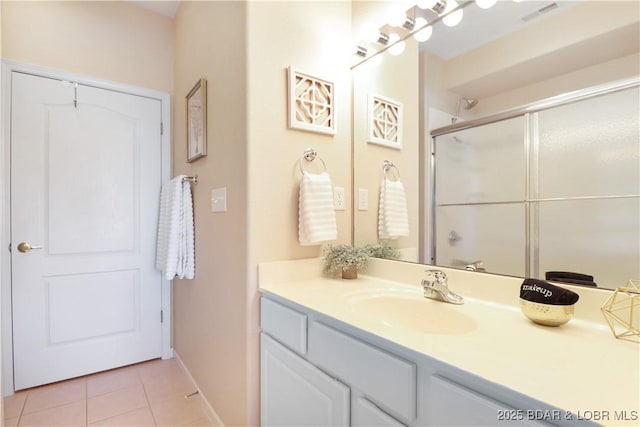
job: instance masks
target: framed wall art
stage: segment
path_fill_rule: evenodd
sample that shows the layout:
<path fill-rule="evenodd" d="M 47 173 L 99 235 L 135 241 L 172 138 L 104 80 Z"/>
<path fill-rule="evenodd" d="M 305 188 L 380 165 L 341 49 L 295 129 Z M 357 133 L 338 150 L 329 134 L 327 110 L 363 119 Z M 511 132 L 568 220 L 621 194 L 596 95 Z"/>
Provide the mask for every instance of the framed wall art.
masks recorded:
<path fill-rule="evenodd" d="M 205 79 L 200 79 L 186 96 L 186 128 L 187 150 L 187 162 L 192 162 L 207 155 L 207 114 L 206 110 L 207 102 L 207 83 Z"/>
<path fill-rule="evenodd" d="M 374 94 L 370 94 L 368 100 L 369 104 L 368 109 L 368 142 L 398 149 L 402 149 L 403 104 L 399 102 L 389 98 Z"/>
<path fill-rule="evenodd" d="M 289 128 L 297 129 L 334 135 L 336 131 L 334 99 L 334 83 L 297 70 L 290 65 L 288 72 L 289 95 L 288 100 L 288 124 Z"/>

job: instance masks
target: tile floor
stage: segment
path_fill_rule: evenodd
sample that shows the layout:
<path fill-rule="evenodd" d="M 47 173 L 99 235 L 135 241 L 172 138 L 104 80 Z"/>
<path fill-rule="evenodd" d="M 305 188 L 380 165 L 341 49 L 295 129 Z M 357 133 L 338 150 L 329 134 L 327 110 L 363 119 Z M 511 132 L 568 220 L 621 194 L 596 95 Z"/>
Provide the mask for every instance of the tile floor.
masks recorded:
<path fill-rule="evenodd" d="M 164 360 L 160 359 L 21 391 L 4 399 L 4 425 L 8 427 L 21 426 L 210 426 L 198 395 L 185 399 L 184 395 L 193 392 L 194 388 L 183 369 L 175 359 Z"/>

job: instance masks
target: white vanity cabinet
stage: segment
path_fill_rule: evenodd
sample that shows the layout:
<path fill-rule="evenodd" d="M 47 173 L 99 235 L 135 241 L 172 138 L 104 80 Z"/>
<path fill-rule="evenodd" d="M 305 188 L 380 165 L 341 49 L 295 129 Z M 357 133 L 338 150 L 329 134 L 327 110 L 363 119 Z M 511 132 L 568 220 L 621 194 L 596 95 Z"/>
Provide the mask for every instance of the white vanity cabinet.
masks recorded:
<path fill-rule="evenodd" d="M 281 297 L 267 293 L 262 297 L 261 314 L 261 370 L 262 425 L 299 425 L 406 426 L 451 425 L 482 426 L 542 426 L 579 424 L 559 418 L 562 411 L 420 353 L 415 352 L 320 313 L 291 302 Z M 558 420 L 530 415 L 535 414 L 558 414 Z"/>
<path fill-rule="evenodd" d="M 307 316 L 303 313 L 263 297 L 261 303 L 261 324 L 263 331 L 261 335 L 261 422 L 263 426 L 350 426 L 350 391 L 348 387 L 326 374 L 303 358 L 307 348 Z"/>

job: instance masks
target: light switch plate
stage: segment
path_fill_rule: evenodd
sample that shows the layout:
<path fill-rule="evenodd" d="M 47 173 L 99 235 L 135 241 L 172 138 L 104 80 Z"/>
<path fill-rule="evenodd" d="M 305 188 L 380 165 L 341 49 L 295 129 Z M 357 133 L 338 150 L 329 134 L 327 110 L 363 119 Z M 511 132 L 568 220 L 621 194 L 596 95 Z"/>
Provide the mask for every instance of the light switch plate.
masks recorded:
<path fill-rule="evenodd" d="M 226 187 L 222 188 L 213 189 L 211 193 L 211 208 L 212 212 L 227 212 L 227 191 Z"/>
<path fill-rule="evenodd" d="M 337 210 L 345 210 L 345 191 L 343 187 L 334 187 L 334 209 Z"/>
<path fill-rule="evenodd" d="M 368 189 L 364 188 L 360 188 L 358 192 L 358 210 L 362 211 L 366 211 L 369 209 L 368 196 Z"/>

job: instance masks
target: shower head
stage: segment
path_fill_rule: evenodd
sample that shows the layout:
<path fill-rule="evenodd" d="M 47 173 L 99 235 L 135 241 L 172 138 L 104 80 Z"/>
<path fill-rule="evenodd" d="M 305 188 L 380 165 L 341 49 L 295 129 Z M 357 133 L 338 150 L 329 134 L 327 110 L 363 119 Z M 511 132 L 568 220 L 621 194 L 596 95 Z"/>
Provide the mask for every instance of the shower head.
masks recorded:
<path fill-rule="evenodd" d="M 469 110 L 473 108 L 478 104 L 478 99 L 466 98 L 462 97 L 464 98 L 459 99 L 457 104 L 456 113 L 454 117 L 452 119 L 452 123 L 456 123 L 459 117 L 459 116 L 461 105 L 464 110 Z"/>
<path fill-rule="evenodd" d="M 478 100 L 476 99 L 462 98 L 459 102 L 459 103 L 463 101 L 464 101 L 464 107 L 463 105 L 464 110 L 469 110 L 473 108 L 478 104 Z"/>

